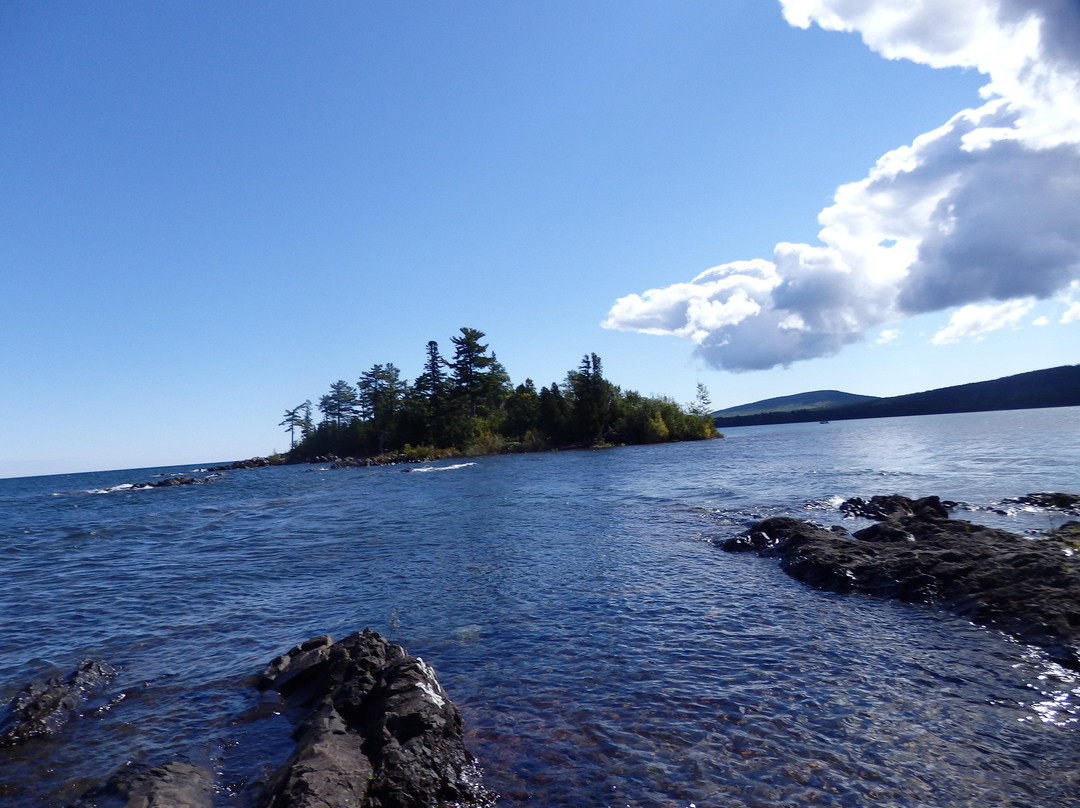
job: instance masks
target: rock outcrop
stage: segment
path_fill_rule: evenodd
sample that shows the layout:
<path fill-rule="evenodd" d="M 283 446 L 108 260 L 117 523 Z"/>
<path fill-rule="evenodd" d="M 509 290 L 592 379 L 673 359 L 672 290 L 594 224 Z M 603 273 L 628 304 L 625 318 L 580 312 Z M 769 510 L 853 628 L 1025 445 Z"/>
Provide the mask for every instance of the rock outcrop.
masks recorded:
<path fill-rule="evenodd" d="M 1042 646 L 1055 660 L 1080 668 L 1080 558 L 1071 556 L 1061 541 L 1053 538 L 1034 539 L 948 517 L 935 497 L 922 500 L 893 499 L 881 512 L 895 515 L 851 535 L 841 528 L 826 529 L 795 518 L 777 517 L 757 522 L 743 535 L 721 542 L 727 551 L 754 551 L 763 556 L 777 557 L 787 574 L 816 587 L 838 592 L 858 592 L 913 602 L 937 604 L 976 623 L 1008 632 L 1024 642 Z"/>
<path fill-rule="evenodd" d="M 481 786 L 475 761 L 463 745 L 461 716 L 426 663 L 368 629 L 333 643 L 329 637 L 316 637 L 274 660 L 261 675 L 258 688 L 278 691 L 288 706 L 307 712 L 295 733 L 297 748 L 281 769 L 275 774 L 259 804 L 259 808 L 323 808 L 330 806 L 366 808 L 430 808 L 491 805 L 495 797 Z"/>
<path fill-rule="evenodd" d="M 77 709 L 97 690 L 110 681 L 116 675 L 116 671 L 106 663 L 91 659 L 85 659 L 66 677 L 55 677 L 43 682 L 32 682 L 14 696 L 0 722 L 0 747 L 13 746 L 23 743 L 33 738 L 52 735 L 60 731 Z"/>

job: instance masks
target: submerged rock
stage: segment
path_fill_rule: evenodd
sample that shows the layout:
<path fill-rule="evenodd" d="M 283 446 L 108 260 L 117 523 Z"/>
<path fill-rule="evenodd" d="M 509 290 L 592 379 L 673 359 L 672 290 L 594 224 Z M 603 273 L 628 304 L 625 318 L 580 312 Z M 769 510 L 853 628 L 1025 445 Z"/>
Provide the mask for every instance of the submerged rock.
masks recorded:
<path fill-rule="evenodd" d="M 94 788 L 84 794 L 71 808 L 96 808 L 104 804 L 121 806 L 125 808 L 211 808 L 213 802 L 212 773 L 206 768 L 182 761 L 174 761 L 151 769 L 139 766 L 130 766 L 117 773 L 103 785 Z"/>
<path fill-rule="evenodd" d="M 116 670 L 104 662 L 86 658 L 67 677 L 55 677 L 45 682 L 35 682 L 28 685 L 13 698 L 0 722 L 0 747 L 19 745 L 33 738 L 52 735 L 60 731 L 74 713 L 89 697 L 93 692 L 109 682 L 116 674 Z"/>
<path fill-rule="evenodd" d="M 477 766 L 463 744 L 461 715 L 438 682 L 430 666 L 368 629 L 333 643 L 329 637 L 316 637 L 271 662 L 259 679 L 259 688 L 276 690 L 290 706 L 308 711 L 295 733 L 298 748 L 275 775 L 259 803 L 259 808 L 324 808 L 328 805 L 379 808 L 436 808 L 440 806 L 489 806 L 495 797 L 480 784 Z"/>
<path fill-rule="evenodd" d="M 944 518 L 932 507 L 912 507 L 907 514 L 883 521 L 852 534 L 837 528 L 829 530 L 797 519 L 778 517 L 755 523 L 746 534 L 720 543 L 728 551 L 754 551 L 763 556 L 779 557 L 782 568 L 791 576 L 819 588 L 840 592 L 859 592 L 906 601 L 936 604 L 979 624 L 1004 630 L 1022 641 L 1042 646 L 1055 660 L 1080 668 L 1080 558 L 1069 557 L 1059 541 L 1033 539 L 960 520 Z"/>

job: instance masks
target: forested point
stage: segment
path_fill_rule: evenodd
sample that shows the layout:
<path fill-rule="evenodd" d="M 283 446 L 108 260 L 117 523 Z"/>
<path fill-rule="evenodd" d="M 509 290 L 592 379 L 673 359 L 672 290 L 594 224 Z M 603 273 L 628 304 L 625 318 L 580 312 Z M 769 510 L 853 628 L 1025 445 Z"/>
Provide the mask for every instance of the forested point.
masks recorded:
<path fill-rule="evenodd" d="M 717 437 L 707 389 L 699 383 L 695 402 L 682 406 L 668 398 L 649 397 L 623 390 L 603 377 L 601 360 L 595 353 L 585 355 L 577 368 L 569 371 L 565 379 L 537 390 L 531 378 L 515 386 L 484 340 L 484 331 L 461 327 L 459 336 L 451 337 L 453 358 L 442 357 L 437 341 L 428 341 L 422 374 L 409 384 L 394 364 L 375 364 L 354 383 L 338 379 L 318 401 L 319 422 L 315 422 L 311 400 L 286 411 L 281 424 L 290 435 L 290 448 L 284 462 L 304 462 L 326 457 L 369 457 L 397 455 L 420 460 L 446 457 L 707 439 Z"/>

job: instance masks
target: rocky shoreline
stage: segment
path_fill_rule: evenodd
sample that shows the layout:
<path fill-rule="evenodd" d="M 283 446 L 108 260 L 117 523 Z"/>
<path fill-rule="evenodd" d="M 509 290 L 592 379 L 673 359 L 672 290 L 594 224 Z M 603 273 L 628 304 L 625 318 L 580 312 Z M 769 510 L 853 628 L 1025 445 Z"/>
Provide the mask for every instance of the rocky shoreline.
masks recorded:
<path fill-rule="evenodd" d="M 916 500 L 898 495 L 848 500 L 840 508 L 850 515 L 873 519 L 878 522 L 853 534 L 840 527 L 825 528 L 799 519 L 778 516 L 754 523 L 744 534 L 717 542 L 728 552 L 754 551 L 760 556 L 778 558 L 782 569 L 794 578 L 821 589 L 842 593 L 854 592 L 909 602 L 932 604 L 984 626 L 1004 631 L 1022 642 L 1042 647 L 1053 660 L 1080 670 L 1080 558 L 1074 555 L 1080 524 L 1074 521 L 1035 539 L 949 517 L 948 506 L 934 496 Z M 1028 497 L 1032 503 L 1051 503 L 1069 514 L 1080 504 L 1080 496 L 1041 494 Z"/>
<path fill-rule="evenodd" d="M 368 628 L 335 642 L 328 636 L 315 637 L 271 661 L 253 681 L 258 690 L 277 698 L 279 710 L 295 717 L 295 751 L 265 784 L 249 784 L 243 804 L 261 808 L 478 808 L 494 805 L 497 796 L 483 786 L 476 761 L 464 746 L 462 716 L 427 664 Z M 211 767 L 182 759 L 155 766 L 128 765 L 83 793 L 69 808 L 213 808 L 217 784 Z M 107 686 L 117 672 L 102 661 L 84 660 L 70 675 L 30 684 L 17 694 L 0 720 L 0 746 L 16 746 L 59 732 L 87 699 Z"/>

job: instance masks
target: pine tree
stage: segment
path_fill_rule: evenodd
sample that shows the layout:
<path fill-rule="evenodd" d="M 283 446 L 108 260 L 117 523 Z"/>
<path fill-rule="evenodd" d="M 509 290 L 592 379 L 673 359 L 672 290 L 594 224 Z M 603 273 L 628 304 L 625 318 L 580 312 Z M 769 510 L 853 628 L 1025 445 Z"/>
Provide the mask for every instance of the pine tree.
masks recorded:
<path fill-rule="evenodd" d="M 461 327 L 461 337 L 452 337 L 451 341 L 455 346 L 454 360 L 450 363 L 453 392 L 467 414 L 474 417 L 477 413 L 477 404 L 484 395 L 486 382 L 485 377 L 487 368 L 495 362 L 494 357 L 487 356 L 488 346 L 479 343 L 486 334 L 476 329 Z"/>
<path fill-rule="evenodd" d="M 302 439 L 304 434 L 303 431 L 304 419 L 302 413 L 305 405 L 301 404 L 294 408 L 285 412 L 283 421 L 279 423 L 279 426 L 284 426 L 290 437 L 290 450 L 296 447 L 295 434 L 296 429 L 301 428 Z"/>
<path fill-rule="evenodd" d="M 578 370 L 569 372 L 567 378 L 567 384 L 573 394 L 573 426 L 577 439 L 587 441 L 598 441 L 614 422 L 616 390 L 603 376 L 601 359 L 594 353 L 584 356 Z"/>
<path fill-rule="evenodd" d="M 356 415 L 358 403 L 356 391 L 349 383 L 343 380 L 339 380 L 332 385 L 329 393 L 320 398 L 318 407 L 323 414 L 323 422 L 332 424 L 339 429 L 350 421 Z"/>
<path fill-rule="evenodd" d="M 400 370 L 391 363 L 384 365 L 376 364 L 370 370 L 363 373 L 357 384 L 358 402 L 361 416 L 368 420 L 377 445 L 377 451 L 382 454 L 393 441 L 397 414 L 409 386 L 400 378 Z"/>

